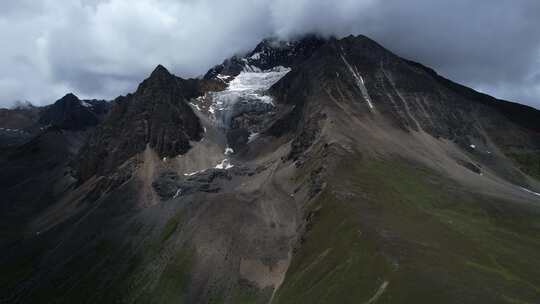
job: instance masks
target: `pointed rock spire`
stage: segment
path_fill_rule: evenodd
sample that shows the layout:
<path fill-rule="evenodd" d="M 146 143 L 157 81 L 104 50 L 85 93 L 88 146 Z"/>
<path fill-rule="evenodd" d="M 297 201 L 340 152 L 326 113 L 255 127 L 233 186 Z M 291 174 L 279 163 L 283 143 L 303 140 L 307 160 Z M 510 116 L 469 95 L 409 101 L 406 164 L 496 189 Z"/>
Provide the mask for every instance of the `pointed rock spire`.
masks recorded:
<path fill-rule="evenodd" d="M 165 88 L 169 88 L 175 86 L 179 78 L 172 74 L 162 65 L 158 65 L 153 71 L 147 79 L 143 81 L 139 87 L 139 90 L 145 90 L 149 89 L 156 90 L 161 90 Z"/>
<path fill-rule="evenodd" d="M 68 93 L 63 97 L 55 102 L 56 103 L 74 103 L 72 102 L 80 103 L 80 99 L 74 94 L 72 93 Z"/>
<path fill-rule="evenodd" d="M 168 77 L 173 75 L 163 66 L 164 65 L 159 64 L 150 75 L 150 78 L 159 77 Z"/>
<path fill-rule="evenodd" d="M 82 101 L 77 96 L 72 93 L 69 93 L 64 96 L 53 104 L 44 108 L 40 115 L 39 122 L 44 125 L 53 125 L 62 129 L 75 130 L 80 130 L 99 124 L 99 119 L 97 114 L 87 107 L 83 106 Z"/>

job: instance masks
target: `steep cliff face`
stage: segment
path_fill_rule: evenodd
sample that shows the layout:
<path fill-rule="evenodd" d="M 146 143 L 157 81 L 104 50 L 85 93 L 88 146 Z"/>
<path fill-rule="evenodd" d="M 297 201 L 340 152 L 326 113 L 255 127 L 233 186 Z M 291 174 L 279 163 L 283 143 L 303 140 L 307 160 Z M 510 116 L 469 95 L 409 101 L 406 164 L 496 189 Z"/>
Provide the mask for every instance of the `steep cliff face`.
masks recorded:
<path fill-rule="evenodd" d="M 271 88 L 272 94 L 285 109 L 272 128 L 268 129 L 268 134 L 280 135 L 290 130 L 300 129 L 303 133 L 294 143 L 297 151 L 302 146 L 308 147 L 314 131 L 307 132 L 305 127 L 320 124 L 321 113 L 333 113 L 335 120 L 343 120 L 343 117 L 354 116 L 362 122 L 365 134 L 374 134 L 374 127 L 384 133 L 403 132 L 410 134 L 427 134 L 436 139 L 450 141 L 474 156 L 474 162 L 482 162 L 506 178 L 518 183 L 527 184 L 527 177 L 514 168 L 516 160 L 525 173 L 530 173 L 527 167 L 538 168 L 536 156 L 540 150 L 540 139 L 537 122 L 531 117 L 538 117 L 540 111 L 513 103 L 498 100 L 446 80 L 427 68 L 396 56 L 368 38 L 360 36 L 330 41 Z M 396 135 L 387 135 L 390 139 Z"/>
<path fill-rule="evenodd" d="M 315 35 L 309 35 L 293 41 L 285 41 L 274 38 L 266 39 L 259 43 L 254 50 L 244 55 L 237 55 L 227 59 L 221 64 L 214 67 L 207 72 L 204 77 L 206 79 L 220 79 L 226 81 L 230 81 L 243 71 L 251 71 L 249 72 L 269 70 L 277 66 L 293 67 L 301 63 L 307 59 L 318 49 L 328 41 L 326 39 Z"/>
<path fill-rule="evenodd" d="M 95 100 L 81 100 L 75 95 L 70 93 L 57 101 L 53 105 L 45 107 L 41 112 L 39 119 L 39 124 L 46 126 L 50 125 L 67 130 L 82 130 L 91 127 L 93 127 L 100 123 L 109 110 L 109 103 L 105 101 Z"/>
<path fill-rule="evenodd" d="M 194 79 L 186 80 L 177 77 L 171 74 L 162 66 L 158 66 L 152 73 L 149 78 L 143 81 L 135 93 L 115 100 L 110 114 L 106 120 L 91 136 L 80 157 L 80 178 L 85 180 L 96 174 L 105 174 L 109 173 L 129 158 L 145 150 L 147 144 L 157 152 L 160 157 L 173 157 L 177 155 L 186 153 L 190 148 L 190 141 L 198 141 L 202 138 L 203 130 L 199 121 L 191 108 L 186 102 L 190 99 L 203 95 L 208 85 L 212 85 L 212 81 L 202 82 Z"/>

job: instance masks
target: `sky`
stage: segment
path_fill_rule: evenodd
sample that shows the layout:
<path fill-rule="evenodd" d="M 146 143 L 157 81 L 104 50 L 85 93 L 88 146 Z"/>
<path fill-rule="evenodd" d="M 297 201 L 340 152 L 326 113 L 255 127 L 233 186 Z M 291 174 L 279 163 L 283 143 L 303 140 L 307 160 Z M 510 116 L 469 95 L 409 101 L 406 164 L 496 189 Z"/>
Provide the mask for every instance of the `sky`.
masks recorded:
<path fill-rule="evenodd" d="M 540 108 L 540 0 L 459 0 L 445 1 L 423 0 L 231 0 L 224 1 L 212 0 L 1 0 L 0 5 L 0 107 L 8 107 L 16 101 L 29 101 L 37 105 L 50 104 L 70 91 L 82 98 L 98 98 L 111 99 L 135 90 L 137 86 L 158 64 L 162 64 L 179 77 L 193 77 L 203 74 L 211 67 L 231 55 L 249 50 L 265 37 L 276 36 L 286 39 L 307 33 L 316 33 L 341 37 L 351 34 L 367 35 L 400 56 L 420 62 L 433 68 L 446 77 L 497 97 L 530 105 Z"/>

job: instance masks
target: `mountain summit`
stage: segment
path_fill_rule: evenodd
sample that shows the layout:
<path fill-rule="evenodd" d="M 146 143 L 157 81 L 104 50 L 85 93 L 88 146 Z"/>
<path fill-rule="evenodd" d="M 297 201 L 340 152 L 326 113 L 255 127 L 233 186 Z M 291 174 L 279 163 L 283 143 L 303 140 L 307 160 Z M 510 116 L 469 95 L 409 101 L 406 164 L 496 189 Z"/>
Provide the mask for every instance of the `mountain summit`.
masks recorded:
<path fill-rule="evenodd" d="M 77 130 L 84 129 L 88 127 L 96 126 L 102 119 L 102 117 L 108 110 L 108 106 L 105 101 L 89 100 L 83 101 L 73 94 L 69 93 L 57 101 L 52 105 L 45 108 L 40 114 L 39 123 L 43 125 L 54 125 L 64 129 Z"/>
<path fill-rule="evenodd" d="M 318 303 L 536 303 L 540 297 L 539 247 L 540 193 L 540 111 L 491 97 L 441 77 L 432 69 L 397 56 L 366 36 L 351 36 L 340 39 L 308 36 L 292 41 L 264 40 L 252 51 L 225 60 L 208 71 L 202 79 L 181 79 L 160 65 L 130 94 L 113 99 L 105 116 L 90 124 L 81 118 L 85 105 L 71 94 L 48 108 L 40 110 L 34 126 L 39 131 L 0 149 L 1 189 L 7 199 L 1 203 L 2 302 L 16 303 Z M 72 121 L 89 127 L 72 128 Z"/>

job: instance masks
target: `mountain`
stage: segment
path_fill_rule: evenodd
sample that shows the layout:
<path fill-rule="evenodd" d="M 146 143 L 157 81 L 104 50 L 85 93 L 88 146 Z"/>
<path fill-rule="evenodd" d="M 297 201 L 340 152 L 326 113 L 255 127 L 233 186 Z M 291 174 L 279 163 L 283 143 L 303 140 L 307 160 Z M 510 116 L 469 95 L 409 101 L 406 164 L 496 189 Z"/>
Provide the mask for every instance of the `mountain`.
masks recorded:
<path fill-rule="evenodd" d="M 196 80 L 184 80 L 171 74 L 162 66 L 158 66 L 146 80 L 142 83 L 134 94 L 118 98 L 114 103 L 113 109 L 105 121 L 91 137 L 81 153 L 80 166 L 80 176 L 83 181 L 97 174 L 108 173 L 133 156 L 144 151 L 147 145 L 162 157 L 173 156 L 187 152 L 191 146 L 189 141 L 199 141 L 202 137 L 203 130 L 198 118 L 186 101 L 200 95 L 204 89 L 204 84 Z"/>
<path fill-rule="evenodd" d="M 222 64 L 216 66 L 211 69 L 205 74 L 204 79 L 223 79 L 229 75 L 229 78 L 235 77 L 243 71 L 262 71 L 271 69 L 278 66 L 294 67 L 307 59 L 320 47 L 326 43 L 326 40 L 316 35 L 308 35 L 298 40 L 288 41 L 283 41 L 276 38 L 271 38 L 265 39 L 257 45 L 255 49 L 244 56 L 237 55 L 225 60 Z M 216 76 L 221 75 L 221 77 Z"/>
<path fill-rule="evenodd" d="M 210 70 L 202 79 L 181 79 L 159 65 L 134 93 L 112 100 L 109 112 L 95 123 L 84 114 L 73 96 L 67 95 L 49 119 L 58 122 L 25 142 L 0 152 L 1 188 L 5 200 L 1 205 L 0 300 L 7 303 L 488 303 L 536 303 L 540 298 L 539 226 L 540 214 L 540 111 L 487 96 L 444 78 L 428 67 L 403 59 L 363 35 L 338 39 L 307 36 L 294 41 L 264 40 L 251 52 L 230 58 Z"/>
<path fill-rule="evenodd" d="M 0 149 L 22 144 L 30 140 L 36 135 L 47 128 L 52 127 L 73 131 L 81 131 L 95 127 L 104 119 L 110 109 L 110 105 L 107 101 L 101 100 L 81 100 L 76 96 L 70 93 L 61 98 L 51 105 L 43 107 L 37 107 L 30 104 L 22 104 L 12 109 L 0 109 Z"/>
<path fill-rule="evenodd" d="M 8 248 L 17 242 L 22 240 L 20 233 L 25 229 L 27 222 L 58 201 L 63 196 L 70 192 L 77 181 L 72 175 L 74 168 L 72 162 L 90 133 L 103 119 L 109 110 L 110 106 L 108 102 L 95 100 L 81 100 L 72 94 L 68 94 L 51 105 L 43 107 L 28 106 L 11 109 L 1 109 L 0 132 L 0 153 L 0 167 L 2 171 L 0 178 L 0 189 L 2 193 L 0 204 L 2 235 L 0 246 Z"/>
<path fill-rule="evenodd" d="M 70 130 L 78 130 L 97 125 L 107 113 L 109 109 L 109 105 L 106 101 L 96 100 L 80 100 L 76 95 L 69 93 L 52 105 L 44 108 L 39 119 L 39 123 L 43 125 L 51 125 Z"/>

